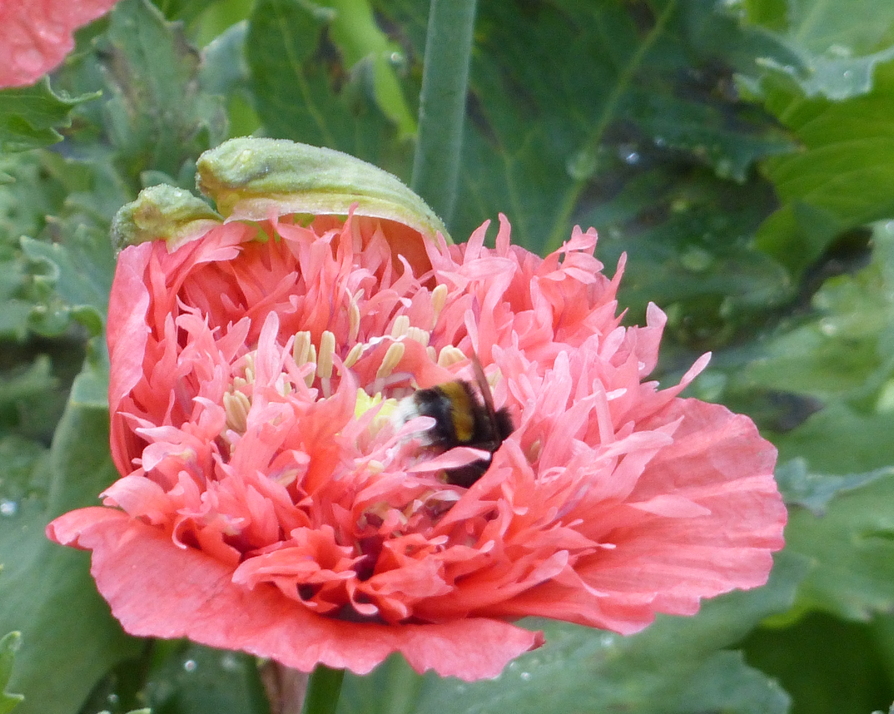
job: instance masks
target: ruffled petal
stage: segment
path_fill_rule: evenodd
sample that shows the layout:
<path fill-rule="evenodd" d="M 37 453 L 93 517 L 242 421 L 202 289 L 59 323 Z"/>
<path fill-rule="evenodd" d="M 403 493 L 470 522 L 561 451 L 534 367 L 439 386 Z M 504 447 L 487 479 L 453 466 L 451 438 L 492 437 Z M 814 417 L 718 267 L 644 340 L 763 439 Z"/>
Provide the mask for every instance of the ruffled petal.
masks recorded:
<path fill-rule="evenodd" d="M 596 232 L 575 230 L 568 243 L 543 259 L 511 244 L 509 222 L 501 216 L 495 249 L 484 246 L 485 225 L 463 246 L 430 240 L 408 258 L 390 222 L 354 217 L 294 218 L 272 214 L 257 223 L 231 219 L 171 251 L 162 240 L 124 248 L 119 260 L 109 316 L 113 456 L 122 477 L 104 492 L 106 507 L 73 512 L 50 524 L 51 538 L 93 551 L 93 576 L 125 628 L 133 634 L 193 639 L 214 646 L 245 650 L 306 671 L 321 663 L 365 673 L 393 652 L 402 652 L 415 668 L 471 679 L 496 676 L 509 659 L 541 643 L 540 637 L 508 623 L 523 616 L 551 617 L 630 634 L 647 626 L 658 613 L 693 614 L 702 598 L 767 582 L 772 552 L 781 548 L 786 514 L 772 475 L 777 453 L 747 418 L 678 394 L 708 362 L 700 358 L 679 383 L 662 390 L 649 376 L 656 363 L 666 315 L 650 304 L 645 327 L 622 327 L 616 296 L 621 271 L 609 280 L 594 254 Z"/>
<path fill-rule="evenodd" d="M 496 677 L 511 659 L 542 644 L 542 635 L 495 619 L 471 618 L 440 624 L 393 626 L 343 621 L 317 616 L 269 586 L 249 590 L 232 582 L 233 570 L 193 549 L 174 549 L 164 533 L 111 509 L 95 507 L 73 511 L 53 521 L 47 528 L 48 537 L 56 542 L 92 551 L 91 573 L 116 618 L 129 633 L 139 636 L 188 639 L 213 647 L 239 649 L 302 671 L 310 671 L 319 663 L 365 675 L 394 652 L 400 652 L 414 669 L 421 673 L 430 669 L 442 676 L 453 676 L 468 681 Z"/>

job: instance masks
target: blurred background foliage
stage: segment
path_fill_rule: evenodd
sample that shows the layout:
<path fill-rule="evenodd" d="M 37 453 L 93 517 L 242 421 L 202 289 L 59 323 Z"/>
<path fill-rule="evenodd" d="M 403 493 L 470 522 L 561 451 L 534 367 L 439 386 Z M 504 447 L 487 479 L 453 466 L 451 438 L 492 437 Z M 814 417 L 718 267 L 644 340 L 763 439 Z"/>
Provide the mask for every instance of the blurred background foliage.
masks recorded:
<path fill-rule="evenodd" d="M 347 677 L 339 712 L 349 714 L 572 711 L 680 714 L 863 714 L 888 708 L 894 698 L 894 7 L 890 0 L 509 0 L 478 3 L 458 197 L 453 215 L 443 216 L 456 240 L 503 211 L 512 222 L 514 240 L 537 252 L 555 249 L 577 223 L 599 229 L 598 255 L 609 273 L 628 255 L 621 300 L 636 323 L 652 300 L 670 315 L 659 378 L 671 382 L 703 351 L 714 351 L 712 365 L 689 392 L 751 415 L 780 449 L 779 482 L 791 509 L 786 542 L 768 587 L 715 599 L 693 618 L 663 618 L 641 634 L 626 638 L 563 624 L 534 622 L 547 630 L 548 646 L 515 661 L 497 681 L 473 684 L 416 675 L 395 658 L 367 678 Z M 124 0 L 109 15 L 78 32 L 76 49 L 51 79 L 0 94 L 0 632 L 0 664 L 0 710 L 39 714 L 116 713 L 147 707 L 158 714 L 267 713 L 261 667 L 250 657 L 177 642 L 147 642 L 124 636 L 93 589 L 85 556 L 46 543 L 42 528 L 53 515 L 91 502 L 115 474 L 108 455 L 103 324 L 114 259 L 107 232 L 111 216 L 143 187 L 162 182 L 193 188 L 196 156 L 228 137 L 254 133 L 336 148 L 366 159 L 410 182 L 428 10 L 425 0 Z"/>

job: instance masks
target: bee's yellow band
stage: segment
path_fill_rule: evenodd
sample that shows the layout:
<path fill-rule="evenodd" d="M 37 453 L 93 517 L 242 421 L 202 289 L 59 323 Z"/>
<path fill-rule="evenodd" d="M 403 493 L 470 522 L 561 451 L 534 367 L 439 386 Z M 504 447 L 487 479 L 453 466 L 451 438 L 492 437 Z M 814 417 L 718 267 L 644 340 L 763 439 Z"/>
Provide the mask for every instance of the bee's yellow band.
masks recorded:
<path fill-rule="evenodd" d="M 450 382 L 439 386 L 440 391 L 451 401 L 451 417 L 457 441 L 462 443 L 471 441 L 474 433 L 474 406 L 471 401 L 467 388 L 461 382 Z"/>

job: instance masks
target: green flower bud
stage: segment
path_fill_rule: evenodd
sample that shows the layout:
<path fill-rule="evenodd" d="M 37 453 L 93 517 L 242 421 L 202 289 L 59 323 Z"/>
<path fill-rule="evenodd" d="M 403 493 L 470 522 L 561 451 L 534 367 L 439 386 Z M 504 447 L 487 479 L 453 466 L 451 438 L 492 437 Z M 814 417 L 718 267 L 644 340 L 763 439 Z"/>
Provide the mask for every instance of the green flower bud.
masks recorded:
<path fill-rule="evenodd" d="M 353 206 L 355 215 L 387 219 L 409 226 L 428 240 L 440 233 L 449 239 L 445 226 L 421 198 L 394 176 L 370 164 L 338 151 L 281 140 L 258 138 L 236 138 L 204 153 L 197 162 L 197 184 L 200 191 L 214 200 L 220 212 L 229 219 L 258 220 L 269 218 L 271 214 L 347 215 Z"/>
<path fill-rule="evenodd" d="M 119 251 L 126 246 L 163 238 L 168 244 L 169 250 L 173 250 L 180 245 L 202 235 L 212 227 L 221 223 L 222 219 L 206 202 L 185 190 L 167 185 L 161 184 L 143 190 L 136 199 L 120 208 L 113 221 L 111 230 L 113 243 Z"/>

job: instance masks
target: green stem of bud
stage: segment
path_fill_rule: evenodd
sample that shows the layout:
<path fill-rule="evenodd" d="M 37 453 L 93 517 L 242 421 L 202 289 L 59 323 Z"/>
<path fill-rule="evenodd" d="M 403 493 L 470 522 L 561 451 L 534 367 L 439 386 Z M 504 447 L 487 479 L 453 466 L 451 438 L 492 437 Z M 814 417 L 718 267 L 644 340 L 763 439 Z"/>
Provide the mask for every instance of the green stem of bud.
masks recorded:
<path fill-rule="evenodd" d="M 420 99 L 418 141 L 415 156 L 411 186 L 449 226 L 456 199 L 461 153 L 463 127 L 476 4 L 476 0 L 432 0 L 428 23 L 422 87 Z"/>
<path fill-rule="evenodd" d="M 344 673 L 343 669 L 332 669 L 319 663 L 310 676 L 302 710 L 302 714 L 335 714 L 338 702 Z"/>

